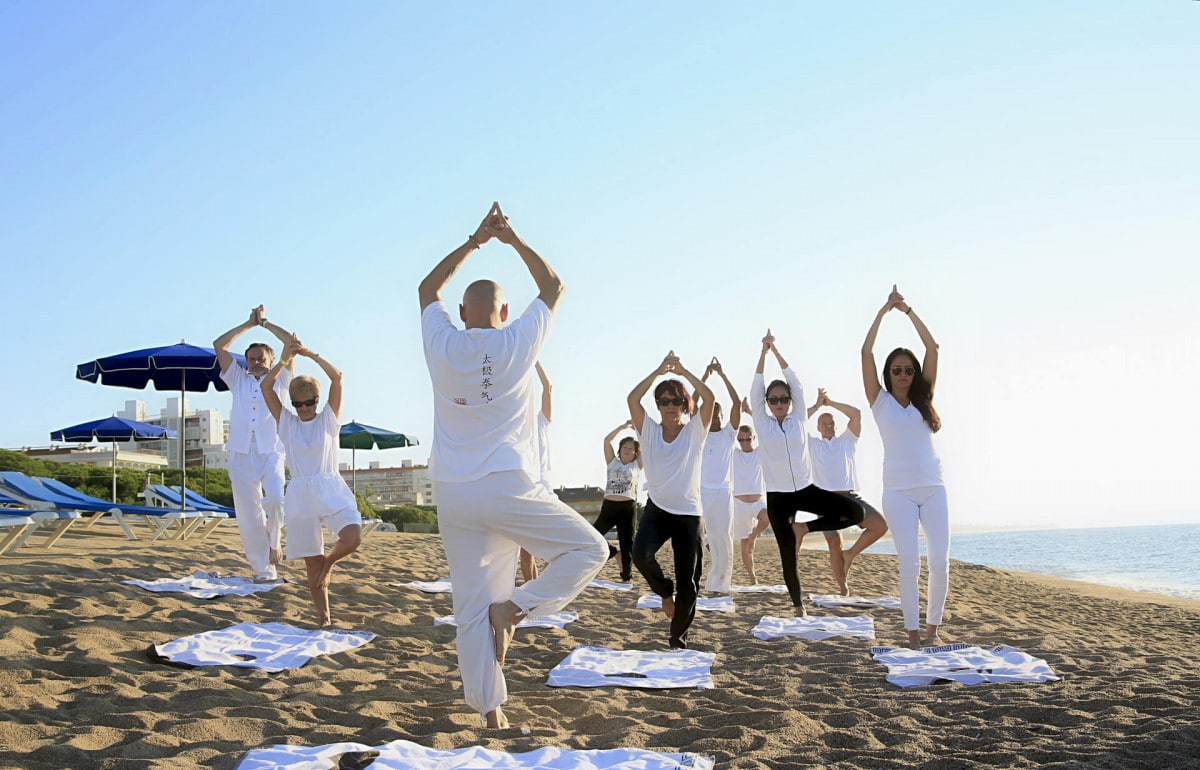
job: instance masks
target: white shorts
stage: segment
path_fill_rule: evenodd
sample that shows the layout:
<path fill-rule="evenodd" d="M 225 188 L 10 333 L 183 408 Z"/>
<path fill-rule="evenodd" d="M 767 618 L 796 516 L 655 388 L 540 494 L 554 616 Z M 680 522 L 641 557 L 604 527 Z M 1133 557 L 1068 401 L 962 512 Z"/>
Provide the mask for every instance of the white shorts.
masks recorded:
<path fill-rule="evenodd" d="M 286 558 L 290 560 L 322 555 L 324 551 L 323 524 L 335 537 L 346 526 L 363 524 L 354 498 L 340 477 L 326 478 L 293 479 L 286 490 L 284 505 L 287 531 L 286 548 Z"/>
<path fill-rule="evenodd" d="M 766 501 L 763 497 L 753 502 L 747 502 L 734 498 L 733 532 L 735 540 L 741 540 L 750 536 L 758 522 L 759 514 L 766 512 Z"/>

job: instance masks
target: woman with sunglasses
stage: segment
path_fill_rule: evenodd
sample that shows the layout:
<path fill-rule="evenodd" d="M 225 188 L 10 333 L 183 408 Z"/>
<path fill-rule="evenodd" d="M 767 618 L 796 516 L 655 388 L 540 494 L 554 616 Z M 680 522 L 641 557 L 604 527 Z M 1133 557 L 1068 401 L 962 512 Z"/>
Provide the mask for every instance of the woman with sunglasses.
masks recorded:
<path fill-rule="evenodd" d="M 750 393 L 752 415 L 758 436 L 763 476 L 767 494 L 767 513 L 779 549 L 784 579 L 796 616 L 805 616 L 798 570 L 797 550 L 808 532 L 838 530 L 860 523 L 866 512 L 858 501 L 819 488 L 812 483 L 807 444 L 805 399 L 801 382 L 775 345 L 775 338 L 769 330 L 762 340 L 762 348 Z M 774 354 L 784 376 L 765 386 L 764 369 L 768 351 Z M 798 522 L 797 513 L 806 514 Z"/>
<path fill-rule="evenodd" d="M 595 528 L 603 535 L 616 526 L 620 551 L 609 546 L 609 559 L 619 555 L 620 580 L 624 582 L 631 581 L 632 549 L 636 511 L 636 500 L 642 472 L 642 461 L 639 441 L 634 436 L 627 436 L 621 439 L 615 452 L 612 443 L 619 433 L 634 428 L 632 421 L 627 421 L 612 430 L 603 440 L 603 449 L 607 470 L 606 489 L 600 512 L 594 523 Z"/>
<path fill-rule="evenodd" d="M 898 561 L 901 604 L 910 647 L 920 646 L 919 597 L 920 553 L 918 543 L 918 526 L 925 532 L 928 572 L 925 644 L 939 645 L 938 627 L 942 623 L 948 587 L 950 542 L 948 508 L 940 461 L 933 444 L 933 434 L 941 428 L 940 418 L 932 403 L 938 368 L 938 347 L 929 330 L 894 286 L 885 304 L 877 313 L 861 349 L 864 388 L 884 446 L 882 509 L 893 536 Z M 881 320 L 892 309 L 908 315 L 926 351 L 921 364 L 909 349 L 895 348 L 885 359 L 882 388 L 873 351 Z"/>
<path fill-rule="evenodd" d="M 342 373 L 320 355 L 306 349 L 293 334 L 275 366 L 264 379 L 261 386 L 265 403 L 278 424 L 278 433 L 287 453 L 287 461 L 291 474 L 284 496 L 284 512 L 287 529 L 287 560 L 304 558 L 309 591 L 317 613 L 318 625 L 327 626 L 331 624 L 328 590 L 333 564 L 357 550 L 361 540 L 361 518 L 355 497 L 338 472 L 339 416 L 342 394 Z M 315 361 L 330 379 L 329 396 L 325 406 L 318 414 L 317 407 L 320 397 L 320 382 L 309 376 L 295 376 L 289 385 L 289 396 L 296 413 L 284 407 L 273 389 L 275 380 L 296 356 L 306 356 Z M 325 553 L 322 524 L 337 537 L 329 553 Z"/>
<path fill-rule="evenodd" d="M 701 468 L 704 444 L 713 412 L 714 397 L 708 386 L 682 365 L 672 350 L 658 367 L 632 389 L 627 398 L 633 426 L 639 433 L 649 495 L 633 544 L 633 562 L 654 592 L 662 598 L 662 611 L 670 621 L 669 646 L 678 649 L 687 648 L 686 636 L 694 616 L 700 581 L 702 559 L 701 528 Z M 661 424 L 648 415 L 641 402 L 656 378 L 674 373 L 684 378 L 698 396 L 696 405 L 684 383 L 674 378 L 663 380 L 654 389 L 654 400 L 659 412 Z M 669 540 L 674 553 L 674 581 L 666 577 L 656 558 L 657 551 Z"/>

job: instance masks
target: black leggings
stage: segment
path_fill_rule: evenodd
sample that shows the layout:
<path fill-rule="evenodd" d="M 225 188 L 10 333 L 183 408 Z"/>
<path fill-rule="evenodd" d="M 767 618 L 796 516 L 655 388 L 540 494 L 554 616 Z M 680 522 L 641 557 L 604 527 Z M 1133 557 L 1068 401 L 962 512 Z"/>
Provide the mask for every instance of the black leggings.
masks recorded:
<path fill-rule="evenodd" d="M 780 553 L 784 580 L 794 607 L 802 607 L 802 596 L 796 554 L 796 541 L 792 526 L 797 512 L 802 511 L 818 515 L 818 519 L 804 523 L 810 532 L 838 530 L 860 523 L 867 514 L 861 500 L 821 489 L 812 484 L 802 489 L 792 492 L 767 492 L 767 512 Z"/>
<path fill-rule="evenodd" d="M 613 500 L 607 498 L 603 500 L 600 512 L 593 525 L 604 536 L 615 526 L 617 530 L 618 541 L 620 548 L 619 562 L 621 580 L 628 582 L 631 578 L 631 561 L 636 505 L 635 500 Z M 614 554 L 610 545 L 610 560 Z"/>
<path fill-rule="evenodd" d="M 671 648 L 687 648 L 686 636 L 695 614 L 702 568 L 701 551 L 701 517 L 674 514 L 663 510 L 648 499 L 634 540 L 633 561 L 654 593 L 662 597 L 673 597 L 675 604 L 674 616 L 671 620 L 669 644 Z M 656 558 L 657 551 L 669 540 L 673 543 L 675 582 L 666 577 Z"/>

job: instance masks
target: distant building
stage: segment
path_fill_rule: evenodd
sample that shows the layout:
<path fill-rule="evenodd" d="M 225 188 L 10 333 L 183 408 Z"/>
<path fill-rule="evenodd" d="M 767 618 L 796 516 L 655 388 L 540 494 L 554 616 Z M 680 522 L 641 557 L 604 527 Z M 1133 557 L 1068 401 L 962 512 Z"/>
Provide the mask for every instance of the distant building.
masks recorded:
<path fill-rule="evenodd" d="M 379 461 L 371 461 L 367 468 L 351 470 L 349 464 L 341 464 L 338 470 L 347 483 L 354 486 L 359 494 L 363 494 L 371 504 L 377 508 L 399 507 L 405 505 L 436 505 L 433 482 L 428 478 L 426 465 L 414 465 L 411 460 L 403 460 L 398 467 L 383 467 Z"/>
<path fill-rule="evenodd" d="M 217 409 L 208 409 L 187 411 L 185 401 L 184 426 L 185 463 L 189 467 L 228 468 L 228 453 L 225 447 L 228 435 L 228 424 Z M 117 416 L 171 429 L 180 434 L 180 397 L 170 397 L 158 417 L 147 416 L 145 402 L 138 400 L 128 400 Z M 171 440 L 139 442 L 140 448 L 144 451 L 163 453 L 171 467 L 177 467 L 179 460 L 179 443 L 176 438 Z"/>
<path fill-rule="evenodd" d="M 30 447 L 17 450 L 32 458 L 61 463 L 83 464 L 111 468 L 113 461 L 113 446 L 111 442 L 97 444 L 53 445 L 46 447 Z M 132 468 L 144 470 L 160 470 L 169 465 L 168 459 L 157 452 L 145 452 L 142 447 L 131 442 L 116 442 L 116 464 L 118 468 Z"/>

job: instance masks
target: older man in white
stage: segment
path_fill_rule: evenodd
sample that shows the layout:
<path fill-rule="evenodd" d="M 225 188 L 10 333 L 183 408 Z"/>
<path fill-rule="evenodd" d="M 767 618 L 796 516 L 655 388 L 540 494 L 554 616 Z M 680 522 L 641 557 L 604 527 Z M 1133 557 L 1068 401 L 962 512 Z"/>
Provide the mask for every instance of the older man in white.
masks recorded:
<path fill-rule="evenodd" d="M 253 343 L 245 350 L 246 368 L 241 367 L 230 351 L 231 344 L 243 333 L 255 327 L 262 327 L 286 344 L 292 337 L 291 333 L 266 320 L 264 307 L 260 305 L 252 310 L 248 320 L 224 333 L 213 342 L 221 372 L 221 378 L 229 388 L 233 398 L 227 446 L 229 453 L 229 470 L 236 520 L 246 556 L 257 580 L 277 580 L 276 564 L 281 560 L 281 534 L 283 523 L 284 470 L 284 450 L 277 434 L 277 425 L 263 399 L 260 384 L 274 362 L 274 351 L 264 343 Z M 276 391 L 282 400 L 287 400 L 287 389 L 292 376 L 293 361 L 276 382 Z"/>
<path fill-rule="evenodd" d="M 606 542 L 594 528 L 540 484 L 541 471 L 536 434 L 535 364 L 548 336 L 564 285 L 547 263 L 514 232 L 497 203 L 465 243 L 445 257 L 419 285 L 424 352 L 434 391 L 434 437 L 428 471 L 436 486 L 439 527 L 451 575 L 459 661 L 466 702 L 481 714 L 490 728 L 509 726 L 500 706 L 508 699 L 502 666 L 516 626 L 522 619 L 558 612 L 599 572 L 609 554 Z M 540 292 L 523 314 L 507 326 L 509 309 L 499 284 L 480 279 L 467 287 L 458 313 L 466 329 L 456 328 L 439 293 L 471 253 L 493 238 L 512 247 L 526 265 Z M 538 577 L 516 587 L 513 566 L 521 547 L 547 564 Z"/>

